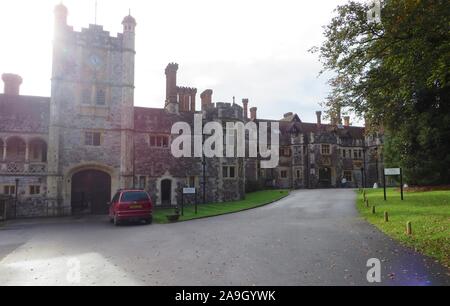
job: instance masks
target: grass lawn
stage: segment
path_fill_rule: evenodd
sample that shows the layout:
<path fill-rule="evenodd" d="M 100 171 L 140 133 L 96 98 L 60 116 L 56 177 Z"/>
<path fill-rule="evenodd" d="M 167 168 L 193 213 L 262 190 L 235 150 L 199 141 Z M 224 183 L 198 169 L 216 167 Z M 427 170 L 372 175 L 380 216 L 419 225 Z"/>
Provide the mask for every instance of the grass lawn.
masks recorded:
<path fill-rule="evenodd" d="M 290 191 L 284 190 L 266 190 L 268 191 L 263 191 L 247 194 L 245 200 L 224 203 L 200 204 L 198 206 L 198 213 L 196 216 L 195 212 L 194 205 L 190 205 L 184 208 L 184 216 L 180 216 L 180 221 L 184 221 L 201 218 L 221 215 L 229 213 L 237 212 L 248 209 L 259 207 L 280 199 L 288 195 Z M 174 214 L 174 209 L 156 209 L 154 213 L 154 223 L 162 224 L 169 223 L 166 216 L 169 215 Z"/>
<path fill-rule="evenodd" d="M 450 191 L 415 192 L 405 193 L 405 201 L 401 201 L 400 196 L 400 192 L 393 189 L 388 189 L 387 196 L 388 201 L 384 202 L 383 189 L 365 191 L 369 200 L 369 209 L 365 206 L 362 193 L 358 193 L 358 209 L 364 218 L 388 235 L 398 240 L 405 245 L 411 247 L 424 254 L 439 260 L 441 263 L 450 268 Z M 408 221 L 412 222 L 412 236 L 406 235 L 406 225 Z M 389 215 L 389 222 L 385 222 L 384 217 L 385 210 Z M 376 214 L 373 216 L 371 206 L 376 206 Z"/>

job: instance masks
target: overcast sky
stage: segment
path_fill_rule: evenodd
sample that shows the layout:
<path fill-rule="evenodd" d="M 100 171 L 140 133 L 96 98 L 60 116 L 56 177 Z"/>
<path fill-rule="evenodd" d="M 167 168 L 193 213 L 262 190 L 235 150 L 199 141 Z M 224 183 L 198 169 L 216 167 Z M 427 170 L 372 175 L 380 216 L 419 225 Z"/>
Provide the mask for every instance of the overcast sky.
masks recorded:
<path fill-rule="evenodd" d="M 285 112 L 297 112 L 303 121 L 315 122 L 315 111 L 321 108 L 319 104 L 329 91 L 325 76 L 317 78 L 321 67 L 316 57 L 307 50 L 323 41 L 323 26 L 329 22 L 334 8 L 347 0 L 159 0 L 98 0 L 98 23 L 115 36 L 122 31 L 121 21 L 129 9 L 138 22 L 136 42 L 136 81 L 135 104 L 139 106 L 163 107 L 165 95 L 165 79 L 164 70 L 168 62 L 179 62 L 179 85 L 199 88 L 199 93 L 208 88 L 214 89 L 213 101 L 218 102 L 231 102 L 234 95 L 239 102 L 244 98 L 249 98 L 251 106 L 258 106 L 258 117 L 280 119 Z M 8 72 L 20 74 L 24 79 L 21 94 L 50 96 L 50 90 L 53 8 L 59 0 L 2 0 L 0 6 L 0 36 L 2 40 L 0 51 L 0 73 Z M 63 0 L 69 11 L 69 24 L 78 30 L 94 22 L 95 10 L 95 0 Z"/>

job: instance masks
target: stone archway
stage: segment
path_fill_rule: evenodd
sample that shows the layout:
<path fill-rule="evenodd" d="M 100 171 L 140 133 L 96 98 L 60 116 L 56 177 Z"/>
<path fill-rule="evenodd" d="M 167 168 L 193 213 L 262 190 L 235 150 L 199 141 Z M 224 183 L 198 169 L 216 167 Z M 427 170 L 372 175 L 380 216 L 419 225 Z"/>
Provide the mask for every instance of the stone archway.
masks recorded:
<path fill-rule="evenodd" d="M 161 202 L 163 206 L 168 206 L 172 204 L 172 180 L 168 179 L 165 179 L 161 181 L 161 189 L 160 187 L 161 193 Z"/>
<path fill-rule="evenodd" d="M 330 168 L 329 167 L 319 168 L 319 187 L 324 188 L 330 188 L 332 184 L 332 173 Z"/>
<path fill-rule="evenodd" d="M 108 214 L 108 207 L 107 203 L 110 201 L 111 193 L 111 177 L 108 173 L 94 169 L 85 169 L 87 170 L 82 170 L 73 174 L 71 181 L 71 202 L 72 214 Z"/>

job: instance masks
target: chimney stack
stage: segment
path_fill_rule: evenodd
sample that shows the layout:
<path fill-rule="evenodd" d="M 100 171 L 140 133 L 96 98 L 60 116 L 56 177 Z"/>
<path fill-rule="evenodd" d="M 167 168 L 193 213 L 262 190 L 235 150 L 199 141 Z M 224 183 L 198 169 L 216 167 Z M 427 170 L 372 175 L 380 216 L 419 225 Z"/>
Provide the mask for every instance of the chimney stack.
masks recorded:
<path fill-rule="evenodd" d="M 20 93 L 20 84 L 21 86 L 23 80 L 19 75 L 13 74 L 2 74 L 2 79 L 4 83 L 4 93 L 5 95 L 9 95 L 18 96 Z"/>
<path fill-rule="evenodd" d="M 249 99 L 243 99 L 242 101 L 243 105 L 244 115 L 244 119 L 248 119 L 248 111 Z"/>
<path fill-rule="evenodd" d="M 317 125 L 319 125 L 319 127 L 322 123 L 322 113 L 321 111 L 317 111 L 316 113 L 317 119 Z"/>
<path fill-rule="evenodd" d="M 178 64 L 174 63 L 170 63 L 166 68 L 165 72 L 166 76 L 166 102 L 167 104 L 172 103 L 177 103 L 177 78 Z"/>
<path fill-rule="evenodd" d="M 350 116 L 344 116 L 344 125 L 345 127 L 349 127 L 350 125 Z"/>
<path fill-rule="evenodd" d="M 284 118 L 287 118 L 293 116 L 293 112 L 289 112 L 285 114 L 284 113 Z"/>
<path fill-rule="evenodd" d="M 250 107 L 251 119 L 252 120 L 256 120 L 257 118 L 257 107 L 252 107 L 251 109 Z"/>
<path fill-rule="evenodd" d="M 200 95 L 201 99 L 202 109 L 203 110 L 207 109 L 212 103 L 212 100 L 213 90 L 209 89 L 207 89 Z"/>

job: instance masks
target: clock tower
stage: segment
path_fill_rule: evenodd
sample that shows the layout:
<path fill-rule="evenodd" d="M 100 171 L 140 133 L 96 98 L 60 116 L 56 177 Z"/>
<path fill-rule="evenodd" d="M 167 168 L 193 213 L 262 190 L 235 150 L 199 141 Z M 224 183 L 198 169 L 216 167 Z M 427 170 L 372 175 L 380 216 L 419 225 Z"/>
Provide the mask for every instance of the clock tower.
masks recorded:
<path fill-rule="evenodd" d="M 73 211 L 74 199 L 84 192 L 80 186 L 73 186 L 73 176 L 82 171 L 101 171 L 110 178 L 110 194 L 114 193 L 117 189 L 133 187 L 134 109 L 135 28 L 137 23 L 131 15 L 126 16 L 123 21 L 123 33 L 119 33 L 116 37 L 112 36 L 99 25 L 90 25 L 79 32 L 67 25 L 68 9 L 61 4 L 55 8 L 55 25 L 53 49 L 53 61 L 50 112 L 49 139 L 49 155 L 48 198 L 56 213 Z"/>

